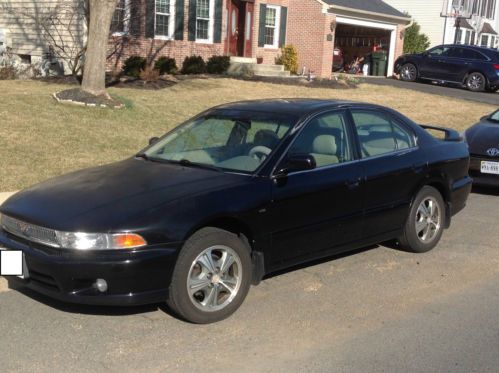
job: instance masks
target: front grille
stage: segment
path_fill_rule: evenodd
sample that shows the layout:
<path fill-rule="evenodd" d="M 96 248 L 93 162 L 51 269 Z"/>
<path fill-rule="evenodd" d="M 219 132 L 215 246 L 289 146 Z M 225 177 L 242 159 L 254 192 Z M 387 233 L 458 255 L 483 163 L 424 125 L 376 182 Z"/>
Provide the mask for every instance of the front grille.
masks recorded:
<path fill-rule="evenodd" d="M 2 215 L 0 223 L 3 229 L 13 235 L 30 241 L 39 243 L 53 247 L 60 247 L 56 235 L 56 231 L 54 230 L 24 222 L 6 215 Z"/>

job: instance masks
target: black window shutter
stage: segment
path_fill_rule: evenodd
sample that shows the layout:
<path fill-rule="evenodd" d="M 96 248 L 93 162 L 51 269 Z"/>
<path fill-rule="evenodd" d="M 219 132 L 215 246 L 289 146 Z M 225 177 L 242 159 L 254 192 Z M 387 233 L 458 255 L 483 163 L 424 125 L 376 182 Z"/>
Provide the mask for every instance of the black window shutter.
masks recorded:
<path fill-rule="evenodd" d="M 214 25 L 214 43 L 221 43 L 222 27 L 223 0 L 215 0 L 215 4 Z"/>
<path fill-rule="evenodd" d="M 130 4 L 130 8 L 129 33 L 133 36 L 140 36 L 140 25 L 141 21 L 140 12 L 140 2 L 136 1 L 131 1 Z"/>
<path fill-rule="evenodd" d="M 175 7 L 175 35 L 174 33 L 175 40 L 183 40 L 184 24 L 184 0 L 176 0 Z"/>
<path fill-rule="evenodd" d="M 155 0 L 146 0 L 146 19 L 145 36 L 148 38 L 154 38 L 155 34 Z"/>
<path fill-rule="evenodd" d="M 287 7 L 281 7 L 281 13 L 280 28 L 279 43 L 279 47 L 283 47 L 285 45 L 286 41 L 286 37 L 287 19 Z"/>
<path fill-rule="evenodd" d="M 265 35 L 266 15 L 266 5 L 264 4 L 260 4 L 259 26 L 258 45 L 259 47 L 263 47 L 265 44 Z"/>
<path fill-rule="evenodd" d="M 196 0 L 189 0 L 189 5 L 188 32 L 188 40 L 191 41 L 195 41 L 196 37 Z"/>

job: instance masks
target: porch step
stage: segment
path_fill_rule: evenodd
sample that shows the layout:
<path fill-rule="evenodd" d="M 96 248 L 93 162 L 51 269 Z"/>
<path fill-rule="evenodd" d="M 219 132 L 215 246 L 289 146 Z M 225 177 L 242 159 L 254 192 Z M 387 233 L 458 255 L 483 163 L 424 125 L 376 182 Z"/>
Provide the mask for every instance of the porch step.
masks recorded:
<path fill-rule="evenodd" d="M 230 58 L 230 62 L 233 63 L 240 63 L 255 64 L 257 63 L 257 59 L 255 58 L 243 57 L 231 56 Z"/>
<path fill-rule="evenodd" d="M 290 76 L 289 71 L 285 71 L 283 65 L 277 65 L 257 64 L 255 59 L 251 58 L 239 57 L 231 57 L 231 63 L 228 72 L 231 75 L 250 75 L 270 77 L 274 76 L 277 77 L 285 77 Z"/>
<path fill-rule="evenodd" d="M 290 77 L 290 72 L 288 71 L 261 71 L 253 73 L 255 76 L 268 77 Z"/>

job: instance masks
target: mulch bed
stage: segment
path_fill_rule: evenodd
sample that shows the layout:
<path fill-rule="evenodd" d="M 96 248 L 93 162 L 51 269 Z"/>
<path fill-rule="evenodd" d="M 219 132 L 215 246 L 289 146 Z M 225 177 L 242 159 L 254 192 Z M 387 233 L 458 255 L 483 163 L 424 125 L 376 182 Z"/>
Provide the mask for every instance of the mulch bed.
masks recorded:
<path fill-rule="evenodd" d="M 82 90 L 79 88 L 75 88 L 58 92 L 54 94 L 54 98 L 60 103 L 64 103 L 84 106 L 95 107 L 102 107 L 109 108 L 120 109 L 125 107 L 123 103 L 117 100 L 111 99 L 103 95 L 101 96 L 95 96 Z"/>

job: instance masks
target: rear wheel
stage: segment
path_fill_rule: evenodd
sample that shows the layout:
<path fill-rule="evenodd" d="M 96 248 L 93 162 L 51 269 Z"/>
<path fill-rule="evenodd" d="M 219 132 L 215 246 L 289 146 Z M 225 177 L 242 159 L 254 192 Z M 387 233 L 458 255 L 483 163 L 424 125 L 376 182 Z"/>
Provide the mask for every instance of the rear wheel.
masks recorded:
<path fill-rule="evenodd" d="M 187 240 L 178 257 L 169 289 L 168 305 L 175 313 L 185 320 L 195 323 L 204 324 L 219 321 L 228 317 L 237 310 L 244 300 L 249 290 L 251 278 L 251 262 L 249 249 L 235 234 L 216 228 L 204 228 L 197 232 Z"/>
<path fill-rule="evenodd" d="M 470 74 L 466 80 L 466 87 L 471 91 L 477 92 L 481 92 L 485 90 L 486 84 L 486 80 L 483 74 L 482 74 L 478 72 L 475 72 Z"/>
<path fill-rule="evenodd" d="M 417 69 L 415 65 L 411 63 L 406 63 L 401 67 L 400 74 L 401 80 L 411 82 L 413 82 L 417 80 Z"/>
<path fill-rule="evenodd" d="M 401 247 L 406 250 L 418 253 L 428 252 L 437 245 L 442 235 L 445 222 L 445 205 L 442 196 L 438 190 L 430 186 L 425 186 L 420 191 L 416 197 L 410 211 L 402 236 L 398 238 Z"/>

